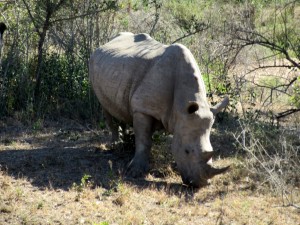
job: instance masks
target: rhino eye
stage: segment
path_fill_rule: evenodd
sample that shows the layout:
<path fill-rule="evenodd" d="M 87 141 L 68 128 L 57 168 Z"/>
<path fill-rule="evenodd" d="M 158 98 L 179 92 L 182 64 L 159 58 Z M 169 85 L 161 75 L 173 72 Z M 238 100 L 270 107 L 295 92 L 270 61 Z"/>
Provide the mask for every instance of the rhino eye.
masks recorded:
<path fill-rule="evenodd" d="M 187 110 L 189 114 L 191 114 L 195 112 L 199 109 L 199 105 L 195 102 L 191 102 L 190 105 L 189 105 Z"/>
<path fill-rule="evenodd" d="M 187 155 L 191 152 L 189 150 L 185 149 L 185 152 Z"/>

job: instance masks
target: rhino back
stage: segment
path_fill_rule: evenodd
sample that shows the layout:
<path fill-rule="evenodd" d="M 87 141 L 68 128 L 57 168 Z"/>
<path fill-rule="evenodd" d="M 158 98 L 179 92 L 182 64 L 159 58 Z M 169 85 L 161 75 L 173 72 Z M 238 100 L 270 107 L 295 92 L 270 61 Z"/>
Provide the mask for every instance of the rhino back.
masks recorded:
<path fill-rule="evenodd" d="M 145 34 L 134 35 L 130 33 L 122 33 L 114 39 L 95 51 L 91 57 L 89 70 L 90 78 L 93 88 L 102 106 L 112 115 L 118 119 L 128 122 L 132 122 L 132 112 L 130 106 L 130 100 L 133 94 L 155 62 L 163 53 L 165 50 L 165 46 Z"/>

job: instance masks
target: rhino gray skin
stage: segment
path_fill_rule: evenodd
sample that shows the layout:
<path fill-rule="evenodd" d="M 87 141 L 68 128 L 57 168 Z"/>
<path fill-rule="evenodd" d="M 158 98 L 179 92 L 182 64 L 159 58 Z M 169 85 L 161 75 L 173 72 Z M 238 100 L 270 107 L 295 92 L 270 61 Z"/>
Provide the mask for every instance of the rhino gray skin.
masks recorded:
<path fill-rule="evenodd" d="M 179 171 L 185 184 L 198 187 L 206 184 L 208 179 L 218 174 L 225 172 L 229 167 L 218 169 L 211 167 L 213 151 L 210 141 L 210 131 L 214 121 L 214 115 L 228 104 L 228 97 L 211 109 L 206 99 L 206 90 L 201 74 L 194 58 L 189 50 L 181 44 L 163 45 L 145 34 L 120 33 L 117 37 L 95 51 L 91 56 L 89 64 L 89 75 L 94 91 L 104 110 L 108 127 L 112 130 L 113 138 L 117 138 L 117 129 L 112 122 L 112 116 L 126 123 L 133 124 L 136 148 L 134 157 L 130 163 L 128 169 L 128 174 L 134 177 L 143 175 L 149 168 L 149 157 L 152 141 L 152 135 L 155 130 L 163 128 L 173 134 L 172 151 Z"/>

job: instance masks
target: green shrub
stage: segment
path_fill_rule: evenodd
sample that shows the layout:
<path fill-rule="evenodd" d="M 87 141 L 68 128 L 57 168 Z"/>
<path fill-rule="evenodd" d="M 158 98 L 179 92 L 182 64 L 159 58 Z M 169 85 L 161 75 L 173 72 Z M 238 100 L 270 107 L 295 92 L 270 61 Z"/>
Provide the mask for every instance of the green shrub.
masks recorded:
<path fill-rule="evenodd" d="M 7 59 L 3 61 L 4 68 L 0 71 L 2 79 L 1 100 L 0 105 L 1 109 L 0 116 L 13 116 L 15 112 L 21 111 L 28 116 L 38 115 L 40 117 L 47 115 L 55 115 L 59 114 L 70 118 L 89 119 L 92 115 L 99 116 L 100 108 L 98 101 L 93 94 L 90 85 L 88 75 L 88 67 L 84 61 L 71 55 L 62 55 L 55 53 L 51 53 L 44 56 L 41 69 L 41 73 L 43 77 L 40 90 L 41 95 L 41 99 L 40 103 L 37 107 L 33 107 L 33 92 L 35 84 L 34 73 L 36 65 L 36 58 L 31 58 L 27 64 L 21 59 L 16 58 L 11 66 L 7 63 Z M 38 111 L 33 112 L 34 109 Z"/>

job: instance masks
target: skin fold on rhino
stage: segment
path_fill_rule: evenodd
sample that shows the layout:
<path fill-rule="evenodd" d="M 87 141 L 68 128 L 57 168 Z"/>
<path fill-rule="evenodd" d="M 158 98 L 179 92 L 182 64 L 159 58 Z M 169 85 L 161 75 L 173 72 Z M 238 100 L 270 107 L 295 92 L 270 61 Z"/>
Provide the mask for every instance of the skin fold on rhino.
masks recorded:
<path fill-rule="evenodd" d="M 152 135 L 155 130 L 162 128 L 173 134 L 172 147 L 172 153 L 184 183 L 195 187 L 199 187 L 206 184 L 208 179 L 225 172 L 229 167 L 218 169 L 212 166 L 213 150 L 210 141 L 210 133 L 214 120 L 215 115 L 227 105 L 229 101 L 227 97 L 214 107 L 210 107 L 207 101 L 205 86 L 200 71 L 192 54 L 186 47 L 180 44 L 164 45 L 158 42 L 146 34 L 134 34 L 127 32 L 122 33 L 106 44 L 95 50 L 90 59 L 89 66 L 89 76 L 95 93 L 103 108 L 107 124 L 112 132 L 113 140 L 118 138 L 117 128 L 112 122 L 112 116 L 128 124 L 133 124 L 135 139 L 135 154 L 128 168 L 128 174 L 135 177 L 145 174 L 149 168 L 149 155 L 152 143 Z"/>

